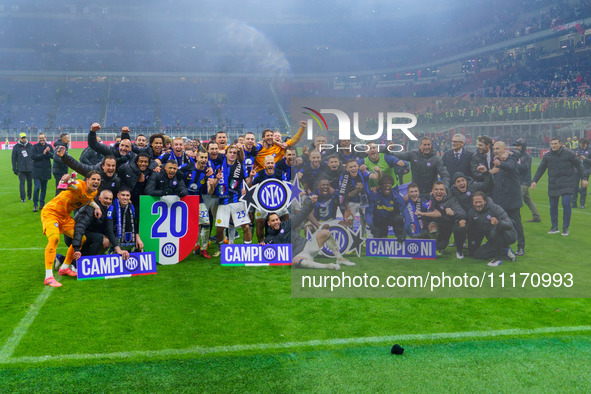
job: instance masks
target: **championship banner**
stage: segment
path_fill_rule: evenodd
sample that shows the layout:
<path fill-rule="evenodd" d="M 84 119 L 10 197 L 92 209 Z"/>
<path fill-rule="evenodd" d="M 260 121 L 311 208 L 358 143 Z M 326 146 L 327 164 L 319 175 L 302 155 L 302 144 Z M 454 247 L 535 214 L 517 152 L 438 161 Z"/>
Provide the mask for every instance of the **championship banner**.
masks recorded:
<path fill-rule="evenodd" d="M 77 265 L 78 273 L 77 280 L 102 279 L 107 279 L 136 276 L 143 275 L 156 274 L 156 260 L 154 252 L 143 252 L 139 253 L 130 253 L 130 257 L 124 261 L 119 254 L 91 256 L 85 256 L 79 259 Z"/>
<path fill-rule="evenodd" d="M 300 193 L 303 191 L 300 186 L 299 180 L 296 176 L 291 182 L 274 179 L 273 178 L 267 179 L 257 185 L 251 186 L 245 185 L 246 193 L 240 197 L 240 201 L 245 203 L 247 212 L 252 207 L 267 213 L 279 212 L 283 209 L 288 207 L 294 199 L 300 202 Z"/>
<path fill-rule="evenodd" d="M 176 196 L 164 196 L 160 198 L 142 195 L 140 199 L 140 235 L 144 244 L 144 250 L 156 252 L 156 261 L 160 264 L 167 265 L 176 264 L 184 259 L 192 252 L 199 235 L 199 196 L 187 196 L 180 198 Z"/>
<path fill-rule="evenodd" d="M 290 244 L 270 244 L 266 245 L 252 244 L 221 244 L 221 264 L 224 266 L 268 266 L 291 265 L 292 257 L 292 249 Z"/>
<path fill-rule="evenodd" d="M 327 223 L 330 227 L 329 229 L 341 254 L 346 255 L 353 252 L 360 258 L 362 247 L 365 241 L 365 239 L 361 237 L 361 227 L 354 230 L 348 227 L 334 223 Z M 325 245 L 320 251 L 319 254 L 324 257 L 335 258 L 335 256 L 331 250 Z M 316 234 L 316 232 L 312 233 L 308 228 L 306 238 L 310 241 Z"/>
<path fill-rule="evenodd" d="M 389 257 L 402 258 L 425 259 L 436 259 L 436 240 L 414 239 L 408 239 L 402 244 L 397 242 L 396 239 L 366 239 L 366 257 Z"/>

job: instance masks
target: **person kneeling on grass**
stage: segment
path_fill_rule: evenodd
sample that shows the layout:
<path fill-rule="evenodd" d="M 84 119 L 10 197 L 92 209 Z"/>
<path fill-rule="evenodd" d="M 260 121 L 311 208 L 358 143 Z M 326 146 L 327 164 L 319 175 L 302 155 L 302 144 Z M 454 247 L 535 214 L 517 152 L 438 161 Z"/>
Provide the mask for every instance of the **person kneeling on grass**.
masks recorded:
<path fill-rule="evenodd" d="M 122 251 L 131 251 L 142 252 L 144 245 L 139 234 L 138 218 L 137 218 L 134 206 L 131 202 L 131 191 L 126 187 L 122 187 L 119 191 L 116 198 L 113 202 L 107 213 L 107 233 L 112 235 L 108 238 L 112 239 L 110 253 L 114 251 L 119 254 L 125 259 L 128 259 L 128 254 L 123 255 Z"/>
<path fill-rule="evenodd" d="M 43 230 L 48 239 L 48 243 L 45 252 L 45 264 L 46 272 L 44 284 L 53 287 L 60 287 L 63 285 L 56 281 L 53 275 L 53 266 L 56 256 L 56 250 L 59 243 L 60 235 L 64 234 L 70 237 L 74 236 L 75 221 L 71 216 L 71 212 L 85 205 L 89 205 L 94 208 L 96 218 L 102 216 L 102 211 L 94 199 L 101 184 L 101 176 L 98 171 L 92 170 L 87 175 L 87 181 L 79 180 L 75 182 L 75 178 L 67 174 L 61 177 L 61 182 L 68 183 L 68 188 L 52 199 L 49 203 L 45 205 L 41 213 L 41 218 Z M 74 252 L 73 248 L 69 248 L 64 262 L 59 270 L 59 276 L 67 276 L 76 277 L 77 273 L 70 269 L 70 265 L 74 258 Z"/>
<path fill-rule="evenodd" d="M 389 227 L 392 227 L 399 243 L 403 243 L 406 238 L 406 234 L 404 230 L 404 221 L 402 213 L 405 208 L 405 202 L 403 198 L 399 193 L 397 187 L 393 189 L 395 181 L 392 176 L 386 174 L 379 180 L 377 190 L 371 190 L 369 194 L 370 207 L 368 211 L 370 214 L 367 216 L 370 227 L 375 238 L 387 238 Z"/>
<path fill-rule="evenodd" d="M 103 214 L 99 218 L 95 218 L 94 211 L 91 206 L 85 206 L 80 209 L 75 216 L 75 223 L 74 236 L 72 240 L 71 245 L 75 252 L 79 252 L 83 255 L 88 256 L 98 255 L 105 251 L 109 245 L 109 238 L 104 234 L 107 234 L 107 218 L 108 210 L 113 200 L 113 193 L 108 189 L 104 189 L 98 196 L 98 204 Z M 82 241 L 85 237 L 85 242 Z"/>
<path fill-rule="evenodd" d="M 305 202 L 301 211 L 294 215 L 292 219 L 282 222 L 276 213 L 270 213 L 267 217 L 268 230 L 263 245 L 268 244 L 292 244 L 292 252 L 295 257 L 292 258 L 292 264 L 298 268 L 310 268 L 340 270 L 340 265 L 354 266 L 355 264 L 343 257 L 339 250 L 336 242 L 329 229 L 329 225 L 325 225 L 312 234 L 311 240 L 307 240 L 300 236 L 301 229 L 304 222 L 316 204 L 318 196 L 313 195 Z M 325 244 L 337 258 L 336 263 L 324 264 L 312 261 L 324 246 Z"/>
<path fill-rule="evenodd" d="M 512 261 L 516 261 L 516 257 L 510 245 L 517 241 L 517 233 L 510 218 L 504 210 L 498 205 L 488 198 L 484 192 L 479 191 L 474 194 L 472 199 L 473 205 L 468 214 L 470 231 L 469 234 L 469 247 L 470 255 L 477 259 L 485 260 L 492 259 L 487 266 L 495 267 L 502 264 L 502 259 L 506 257 Z M 487 238 L 487 242 L 481 245 L 482 241 L 485 236 Z"/>

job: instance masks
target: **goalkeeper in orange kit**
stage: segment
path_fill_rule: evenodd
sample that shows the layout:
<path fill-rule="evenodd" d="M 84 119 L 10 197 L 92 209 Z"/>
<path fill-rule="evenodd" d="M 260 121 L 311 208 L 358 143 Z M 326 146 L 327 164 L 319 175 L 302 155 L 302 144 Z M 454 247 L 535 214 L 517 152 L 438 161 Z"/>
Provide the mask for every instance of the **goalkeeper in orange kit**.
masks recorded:
<path fill-rule="evenodd" d="M 71 216 L 71 212 L 85 205 L 91 205 L 95 210 L 95 215 L 98 219 L 102 214 L 101 210 L 94 200 L 101 182 L 101 176 L 99 172 L 94 170 L 89 172 L 85 181 L 75 179 L 76 174 L 69 175 L 67 174 L 63 176 L 60 183 L 68 183 L 67 189 L 62 192 L 45 205 L 41 213 L 41 219 L 44 233 L 48 239 L 48 243 L 45 252 L 45 264 L 46 272 L 44 284 L 53 287 L 62 287 L 61 283 L 57 282 L 53 275 L 53 265 L 56 255 L 56 251 L 61 233 L 73 237 L 74 233 L 75 221 Z M 75 253 L 73 248 L 70 246 L 63 264 L 59 270 L 59 276 L 67 276 L 76 277 L 77 273 L 73 271 L 70 267 L 71 262 L 75 259 L 80 257 L 79 252 Z"/>

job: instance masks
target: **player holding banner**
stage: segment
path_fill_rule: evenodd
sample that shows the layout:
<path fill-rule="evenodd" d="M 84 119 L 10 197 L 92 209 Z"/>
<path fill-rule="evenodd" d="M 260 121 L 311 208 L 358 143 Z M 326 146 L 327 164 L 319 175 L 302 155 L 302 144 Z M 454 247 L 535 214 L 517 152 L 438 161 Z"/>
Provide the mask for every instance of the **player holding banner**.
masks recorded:
<path fill-rule="evenodd" d="M 224 230 L 229 227 L 231 217 L 235 227 L 241 226 L 243 230 L 244 243 L 248 244 L 252 242 L 252 234 L 249 226 L 250 222 L 244 202 L 240 202 L 240 198 L 243 190 L 243 180 L 250 186 L 252 182 L 252 174 L 247 174 L 244 166 L 242 162 L 242 155 L 243 151 L 232 145 L 226 148 L 226 156 L 221 165 L 217 170 L 216 176 L 211 185 L 209 192 L 214 192 L 219 198 L 216 220 L 216 243 L 219 249 L 214 253 L 214 257 L 221 255 L 221 244 L 224 238 Z"/>
<path fill-rule="evenodd" d="M 60 235 L 64 234 L 72 238 L 74 234 L 75 221 L 71 216 L 71 212 L 85 205 L 89 205 L 95 209 L 95 215 L 98 219 L 102 214 L 101 210 L 94 200 L 101 182 L 101 176 L 98 171 L 92 170 L 87 173 L 87 181 L 80 180 L 74 181 L 74 178 L 67 174 L 62 177 L 61 181 L 68 183 L 68 188 L 59 194 L 46 204 L 41 213 L 41 220 L 44 234 L 48 237 L 48 242 L 45 252 L 45 266 L 46 272 L 44 284 L 53 287 L 60 287 L 63 285 L 56 281 L 53 275 L 53 266 L 56 256 L 56 250 L 59 243 Z M 76 277 L 77 273 L 70 269 L 70 265 L 74 258 L 74 248 L 69 248 L 64 262 L 59 270 L 59 276 L 67 276 Z M 73 182 L 67 182 L 72 179 Z"/>
<path fill-rule="evenodd" d="M 199 195 L 199 218 L 200 236 L 201 240 L 198 239 L 197 243 L 193 252 L 195 255 L 199 255 L 207 259 L 212 259 L 207 250 L 209 242 L 210 226 L 209 213 L 202 195 L 207 195 L 208 179 L 214 172 L 212 168 L 207 166 L 209 158 L 206 150 L 202 147 L 200 147 L 194 164 L 186 166 L 180 169 L 183 172 L 185 181 L 188 186 L 188 195 Z"/>

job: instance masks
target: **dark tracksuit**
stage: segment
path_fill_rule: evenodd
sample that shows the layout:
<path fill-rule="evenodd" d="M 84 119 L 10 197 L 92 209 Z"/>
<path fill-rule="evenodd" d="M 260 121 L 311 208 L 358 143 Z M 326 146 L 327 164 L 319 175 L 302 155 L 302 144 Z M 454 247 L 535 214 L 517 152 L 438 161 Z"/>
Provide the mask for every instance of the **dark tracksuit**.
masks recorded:
<path fill-rule="evenodd" d="M 108 208 L 97 202 L 102 212 L 101 218 L 94 217 L 94 208 L 87 205 L 82 207 L 75 216 L 76 223 L 74 231 L 74 236 L 72 240 L 72 246 L 76 252 L 80 252 L 86 256 L 91 256 L 98 255 L 103 244 L 103 235 L 107 236 L 112 244 L 116 241 L 113 233 L 108 233 L 107 228 L 107 212 Z M 86 236 L 86 242 L 82 246 L 82 237 Z"/>
<path fill-rule="evenodd" d="M 30 200 L 32 196 L 32 180 L 33 162 L 32 158 L 33 150 L 33 145 L 28 141 L 24 144 L 19 141 L 12 149 L 12 168 L 15 175 L 18 175 L 19 179 L 20 198 L 24 201 L 26 197 Z M 26 184 L 26 192 L 25 189 L 25 182 Z"/>
<path fill-rule="evenodd" d="M 520 249 L 525 247 L 525 239 L 523 227 L 521 219 L 520 209 L 523 205 L 523 200 L 521 194 L 521 184 L 518 174 L 518 168 L 516 155 L 509 154 L 506 160 L 500 162 L 500 171 L 493 175 L 494 182 L 492 198 L 495 203 L 503 208 L 512 221 L 517 233 L 517 247 Z"/>
<path fill-rule="evenodd" d="M 454 242 L 458 252 L 463 253 L 463 247 L 466 237 L 466 233 L 467 227 L 460 227 L 459 222 L 461 220 L 466 220 L 466 212 L 456 199 L 450 198 L 446 195 L 442 201 L 437 201 L 432 195 L 429 204 L 430 211 L 438 211 L 443 215 L 439 218 L 435 218 L 434 220 L 437 225 L 438 231 L 436 245 L 436 249 L 439 251 L 443 251 L 449 245 L 449 241 L 452 233 L 454 234 Z M 446 209 L 449 208 L 454 212 L 453 216 L 447 215 Z"/>
<path fill-rule="evenodd" d="M 33 203 L 36 208 L 39 204 L 42 209 L 45 204 L 45 200 L 48 181 L 52 179 L 51 168 L 51 161 L 54 151 L 51 145 L 47 143 L 43 145 L 38 143 L 33 146 L 33 173 L 32 173 L 34 182 Z M 48 146 L 51 149 L 45 154 L 43 153 Z"/>
<path fill-rule="evenodd" d="M 498 205 L 493 203 L 492 199 L 488 198 L 486 204 L 481 212 L 477 212 L 473 206 L 468 213 L 469 228 L 470 228 L 468 239 L 470 255 L 476 259 L 485 260 L 493 258 L 505 258 L 507 255 L 507 248 L 517 240 L 517 233 L 514 228 L 512 221 L 504 210 Z M 491 220 L 494 216 L 498 221 L 497 225 L 491 224 Z M 484 237 L 487 237 L 487 242 L 482 244 Z"/>
<path fill-rule="evenodd" d="M 577 156 L 582 156 L 585 158 L 582 161 L 585 172 L 584 179 L 588 179 L 588 178 L 591 173 L 591 149 L 588 144 L 583 150 L 579 145 L 574 151 Z M 580 205 L 584 206 L 586 202 L 587 188 L 583 188 L 581 184 L 579 187 L 580 183 L 579 179 L 576 179 L 576 187 L 577 189 L 573 195 L 572 207 L 576 207 L 577 205 L 578 196 L 580 195 Z"/>
<path fill-rule="evenodd" d="M 55 195 L 57 196 L 62 190 L 57 188 L 62 177 L 64 175 L 68 173 L 68 166 L 63 162 L 61 157 L 60 157 L 54 152 L 62 145 L 65 149 L 65 153 L 68 154 L 68 145 L 64 144 L 61 140 L 54 141 L 54 149 L 53 162 L 52 173 L 54 177 L 55 181 L 56 190 Z"/>
<path fill-rule="evenodd" d="M 101 163 L 91 166 L 81 163 L 76 160 L 72 157 L 67 154 L 65 154 L 62 159 L 63 163 L 85 177 L 87 177 L 89 172 L 93 170 L 99 171 L 101 175 L 101 183 L 98 190 L 99 195 L 103 190 L 107 189 L 112 192 L 115 198 L 117 194 L 121 185 L 121 181 L 119 177 L 116 172 L 110 177 L 108 177 L 102 168 Z"/>
<path fill-rule="evenodd" d="M 159 197 L 169 195 L 176 195 L 180 197 L 183 197 L 187 195 L 188 191 L 183 180 L 176 176 L 171 179 L 164 172 L 160 173 L 155 172 L 151 175 L 147 182 L 145 193 L 148 195 Z"/>
<path fill-rule="evenodd" d="M 404 200 L 400 195 L 396 187 L 388 195 L 384 195 L 380 190 L 377 192 L 370 191 L 369 196 L 370 205 L 369 209 L 371 220 L 369 220 L 373 235 L 377 238 L 387 238 L 389 226 L 392 227 L 397 238 L 402 239 L 406 238 L 404 227 L 404 220 L 402 214 L 405 208 L 406 204 Z"/>
<path fill-rule="evenodd" d="M 574 152 L 561 146 L 556 152 L 551 150 L 545 154 L 532 180 L 537 183 L 547 169 L 548 171 L 548 192 L 550 203 L 550 211 L 552 226 L 554 228 L 558 228 L 558 204 L 560 197 L 562 197 L 563 215 L 563 228 L 568 228 L 570 224 L 571 210 L 571 200 L 575 190 L 573 179 L 576 177 L 579 179 L 586 179 L 583 165 Z"/>

